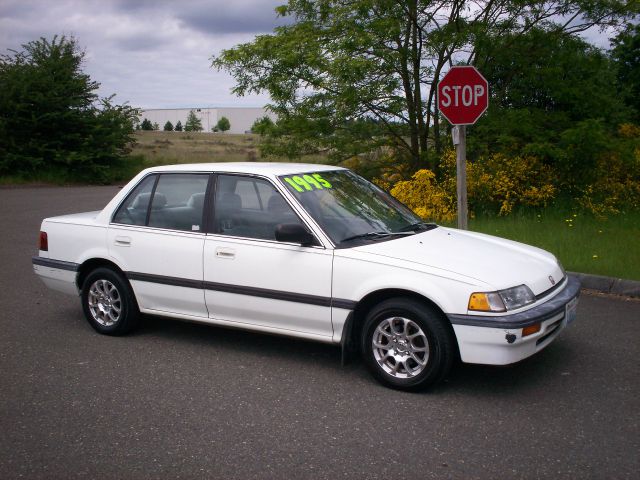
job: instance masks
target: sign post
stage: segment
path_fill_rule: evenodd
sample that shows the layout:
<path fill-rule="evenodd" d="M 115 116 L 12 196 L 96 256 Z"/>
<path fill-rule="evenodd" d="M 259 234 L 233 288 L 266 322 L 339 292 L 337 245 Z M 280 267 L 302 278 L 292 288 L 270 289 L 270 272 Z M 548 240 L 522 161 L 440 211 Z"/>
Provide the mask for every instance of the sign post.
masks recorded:
<path fill-rule="evenodd" d="M 454 126 L 456 133 L 457 141 L 453 140 L 456 147 L 457 195 L 458 229 L 468 230 L 468 208 L 466 182 L 466 125 Z"/>
<path fill-rule="evenodd" d="M 468 216 L 466 178 L 466 125 L 473 125 L 488 107 L 488 83 L 476 68 L 471 66 L 453 66 L 438 84 L 438 108 L 443 115 L 454 127 L 452 132 L 453 142 L 456 147 L 457 173 L 457 194 L 458 228 L 466 230 L 468 226 Z"/>

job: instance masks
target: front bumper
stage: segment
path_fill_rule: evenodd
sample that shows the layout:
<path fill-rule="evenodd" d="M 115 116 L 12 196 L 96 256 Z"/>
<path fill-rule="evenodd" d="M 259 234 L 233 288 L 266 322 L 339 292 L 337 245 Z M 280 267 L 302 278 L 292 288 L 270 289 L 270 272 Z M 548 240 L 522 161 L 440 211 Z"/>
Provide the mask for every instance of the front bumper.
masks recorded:
<path fill-rule="evenodd" d="M 576 277 L 568 276 L 566 285 L 557 295 L 545 302 L 528 310 L 508 315 L 483 316 L 454 314 L 448 315 L 456 334 L 462 361 L 469 363 L 504 365 L 517 362 L 534 354 L 549 345 L 568 324 L 573 320 L 577 301 L 580 291 L 580 282 Z M 522 328 L 541 323 L 541 328 L 537 333 L 523 337 Z"/>

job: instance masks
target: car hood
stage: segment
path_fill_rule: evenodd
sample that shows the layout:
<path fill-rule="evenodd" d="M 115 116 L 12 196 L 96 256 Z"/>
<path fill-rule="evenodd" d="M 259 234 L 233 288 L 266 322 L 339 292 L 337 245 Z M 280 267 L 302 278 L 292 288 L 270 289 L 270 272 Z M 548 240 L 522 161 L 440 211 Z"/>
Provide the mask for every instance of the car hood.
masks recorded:
<path fill-rule="evenodd" d="M 355 250 L 376 256 L 405 261 L 462 275 L 490 285 L 497 290 L 525 284 L 537 295 L 549 289 L 563 278 L 564 274 L 555 257 L 550 253 L 538 248 L 493 236 L 449 228 L 439 227 L 432 230 L 391 240 L 355 247 Z"/>

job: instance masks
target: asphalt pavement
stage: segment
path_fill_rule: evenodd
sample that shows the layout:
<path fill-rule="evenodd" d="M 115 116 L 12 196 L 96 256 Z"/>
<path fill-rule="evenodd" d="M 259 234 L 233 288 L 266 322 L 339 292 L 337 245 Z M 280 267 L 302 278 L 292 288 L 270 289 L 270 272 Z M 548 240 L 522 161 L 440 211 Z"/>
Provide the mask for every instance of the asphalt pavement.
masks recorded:
<path fill-rule="evenodd" d="M 435 478 L 472 479 L 636 479 L 640 468 L 640 301 L 608 296 L 582 295 L 576 322 L 543 352 L 512 367 L 458 365 L 445 383 L 429 393 L 411 394 L 385 389 L 373 380 L 359 361 L 342 368 L 338 347 L 221 328 L 148 317 L 134 334 L 119 339 L 96 334 L 83 318 L 79 299 L 49 291 L 33 273 L 31 262 L 42 217 L 102 208 L 118 189 L 114 187 L 0 189 L 0 309 L 0 478 L 89 479 L 206 478 L 245 479 L 426 479 Z"/>

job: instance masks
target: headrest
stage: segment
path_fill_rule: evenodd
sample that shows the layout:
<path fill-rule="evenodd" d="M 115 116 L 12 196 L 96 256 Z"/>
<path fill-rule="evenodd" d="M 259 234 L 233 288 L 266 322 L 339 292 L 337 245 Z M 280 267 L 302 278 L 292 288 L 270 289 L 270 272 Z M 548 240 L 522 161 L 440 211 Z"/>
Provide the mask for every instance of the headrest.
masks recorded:
<path fill-rule="evenodd" d="M 282 196 L 276 193 L 275 193 L 270 196 L 268 201 L 267 208 L 270 212 L 279 213 L 285 213 L 290 211 L 290 208 Z"/>
<path fill-rule="evenodd" d="M 229 192 L 223 193 L 218 202 L 218 208 L 227 211 L 234 211 L 242 209 L 242 204 L 241 197 L 235 193 Z"/>
<path fill-rule="evenodd" d="M 192 194 L 187 203 L 187 206 L 192 207 L 199 210 L 203 208 L 205 196 L 205 193 L 194 193 L 196 194 Z"/>
<path fill-rule="evenodd" d="M 167 200 L 165 195 L 159 192 L 155 192 L 154 195 L 152 203 L 152 210 L 155 210 L 164 208 L 167 204 Z"/>
<path fill-rule="evenodd" d="M 132 209 L 137 209 L 146 210 L 148 205 L 151 194 L 150 192 L 146 192 L 138 195 L 135 199 L 132 204 Z M 154 196 L 153 201 L 152 209 L 161 209 L 167 204 L 167 200 L 165 195 L 159 192 L 155 192 Z"/>

